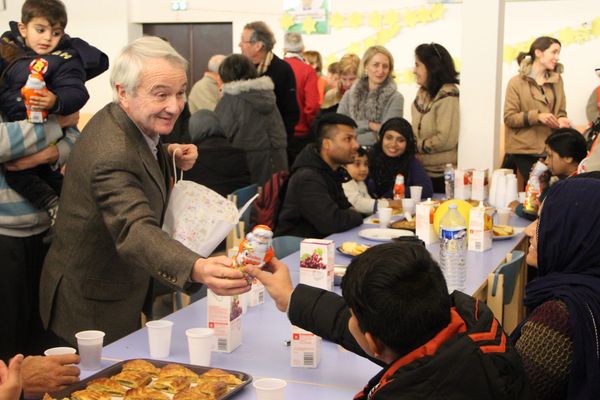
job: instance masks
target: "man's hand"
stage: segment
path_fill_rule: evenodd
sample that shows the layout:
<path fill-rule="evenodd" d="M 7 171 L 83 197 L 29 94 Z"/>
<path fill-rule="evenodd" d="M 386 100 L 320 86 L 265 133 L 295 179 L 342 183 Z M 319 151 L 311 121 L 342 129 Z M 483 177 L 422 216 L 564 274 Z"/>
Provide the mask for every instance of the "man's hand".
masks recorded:
<path fill-rule="evenodd" d="M 56 118 L 58 123 L 61 128 L 74 127 L 76 127 L 79 121 L 80 116 L 79 112 L 77 112 L 64 116 L 60 115 L 56 115 Z"/>
<path fill-rule="evenodd" d="M 557 118 L 551 113 L 540 113 L 538 116 L 538 121 L 543 124 L 549 127 L 554 129 L 559 128 L 559 122 Z"/>
<path fill-rule="evenodd" d="M 28 169 L 35 167 L 39 165 L 50 164 L 54 164 L 58 159 L 59 155 L 57 147 L 52 145 L 36 153 L 7 162 L 4 165 L 8 171 L 18 171 Z"/>
<path fill-rule="evenodd" d="M 186 171 L 190 169 L 194 164 L 198 156 L 197 147 L 193 144 L 170 144 L 168 147 L 168 153 L 171 157 L 175 153 L 175 162 L 177 167 L 182 170 Z"/>
<path fill-rule="evenodd" d="M 243 293 L 250 290 L 251 286 L 245 278 L 242 272 L 231 267 L 231 259 L 224 256 L 218 256 L 205 259 L 201 258 L 196 261 L 192 270 L 191 279 L 196 282 L 204 283 L 210 289 L 218 295 L 224 295 L 229 296 Z"/>
<path fill-rule="evenodd" d="M 43 110 L 51 110 L 54 106 L 56 102 L 57 97 L 51 91 L 47 90 L 48 91 L 41 91 L 36 93 L 36 95 L 30 98 L 30 104 L 33 108 Z"/>
<path fill-rule="evenodd" d="M 0 359 L 0 400 L 18 400 L 21 392 L 21 367 L 24 355 L 18 354 L 11 359 L 8 366 Z"/>
<path fill-rule="evenodd" d="M 52 392 L 62 390 L 68 386 L 78 382 L 80 371 L 78 367 L 69 364 L 78 364 L 81 358 L 76 354 L 66 354 L 68 355 L 44 356 L 31 356 L 26 358 L 23 362 L 21 370 L 22 382 L 25 397 L 40 397 L 46 392 Z"/>
<path fill-rule="evenodd" d="M 274 257 L 269 264 L 264 269 L 268 269 L 271 273 L 265 271 L 251 266 L 246 266 L 246 272 L 260 281 L 264 285 L 268 292 L 275 302 L 278 309 L 283 312 L 286 312 L 293 289 L 293 287 L 288 267 L 283 263 Z"/>

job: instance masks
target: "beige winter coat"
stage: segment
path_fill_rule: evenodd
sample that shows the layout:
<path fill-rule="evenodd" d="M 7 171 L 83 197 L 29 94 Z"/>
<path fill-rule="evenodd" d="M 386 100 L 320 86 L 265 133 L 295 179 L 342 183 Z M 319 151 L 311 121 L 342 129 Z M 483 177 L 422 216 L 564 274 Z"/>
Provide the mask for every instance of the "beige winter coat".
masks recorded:
<path fill-rule="evenodd" d="M 456 84 L 444 84 L 432 100 L 424 88 L 420 88 L 412 105 L 412 124 L 418 151 L 422 156 L 421 163 L 431 177 L 438 177 L 443 176 L 444 167 L 448 163 L 457 164 L 457 155 L 459 131 L 459 90 Z"/>
<path fill-rule="evenodd" d="M 545 150 L 545 141 L 552 131 L 548 126 L 542 124 L 538 119 L 539 113 L 552 113 L 558 118 L 567 116 L 566 109 L 566 100 L 563 83 L 560 73 L 562 72 L 562 65 L 558 65 L 555 71 L 549 72 L 546 83 L 540 87 L 531 75 L 532 71 L 531 59 L 527 56 L 521 63 L 519 74 L 513 77 L 507 85 L 504 110 L 505 136 L 505 150 L 507 154 L 542 154 Z"/>

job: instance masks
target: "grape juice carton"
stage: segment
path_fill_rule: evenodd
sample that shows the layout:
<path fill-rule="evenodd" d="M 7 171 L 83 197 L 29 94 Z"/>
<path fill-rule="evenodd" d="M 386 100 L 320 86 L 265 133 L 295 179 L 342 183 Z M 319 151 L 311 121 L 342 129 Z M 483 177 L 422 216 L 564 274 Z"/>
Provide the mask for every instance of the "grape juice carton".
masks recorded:
<path fill-rule="evenodd" d="M 334 270 L 335 245 L 334 241 L 325 239 L 304 239 L 300 245 L 300 267 L 299 282 L 308 285 L 327 290 L 333 290 Z"/>
<path fill-rule="evenodd" d="M 493 216 L 493 207 L 485 207 L 481 201 L 479 207 L 473 207 L 470 211 L 468 234 L 468 250 L 480 252 L 486 251 L 492 247 L 493 225 L 492 214 Z"/>
<path fill-rule="evenodd" d="M 455 169 L 455 180 L 454 199 L 470 200 L 472 193 L 472 187 L 473 169 Z"/>
<path fill-rule="evenodd" d="M 474 169 L 472 176 L 472 180 L 471 199 L 481 201 L 483 201 L 487 199 L 489 195 L 489 178 L 488 169 Z"/>
<path fill-rule="evenodd" d="M 213 351 L 224 352 L 230 353 L 234 350 L 241 344 L 242 334 L 241 328 L 242 312 L 241 301 L 239 295 L 229 296 L 220 296 L 214 293 L 211 289 L 207 289 L 207 327 L 215 330 L 215 340 L 213 344 Z"/>
<path fill-rule="evenodd" d="M 416 235 L 426 244 L 435 243 L 439 241 L 439 236 L 435 230 L 434 225 L 434 215 L 439 203 L 428 198 L 427 200 L 416 205 Z"/>
<path fill-rule="evenodd" d="M 250 292 L 247 292 L 248 296 L 248 305 L 251 307 L 257 306 L 264 303 L 264 299 L 265 289 L 263 284 L 255 278 L 252 279 L 252 284 Z"/>
<path fill-rule="evenodd" d="M 316 368 L 320 361 L 322 339 L 315 334 L 292 325 L 291 348 L 291 367 Z"/>

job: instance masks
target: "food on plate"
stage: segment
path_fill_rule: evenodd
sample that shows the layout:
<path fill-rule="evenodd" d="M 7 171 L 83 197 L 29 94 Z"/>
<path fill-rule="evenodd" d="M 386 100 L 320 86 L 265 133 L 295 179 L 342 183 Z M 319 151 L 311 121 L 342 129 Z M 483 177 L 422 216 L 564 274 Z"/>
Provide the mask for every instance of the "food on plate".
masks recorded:
<path fill-rule="evenodd" d="M 230 386 L 236 386 L 242 383 L 242 381 L 234 375 L 230 373 L 224 371 L 220 369 L 211 369 L 200 375 L 198 379 L 199 383 L 208 381 L 217 382 L 222 382 Z"/>
<path fill-rule="evenodd" d="M 505 225 L 496 225 L 492 228 L 494 236 L 508 236 L 513 235 L 514 231 L 513 227 Z"/>
<path fill-rule="evenodd" d="M 124 396 L 124 400 L 170 400 L 169 396 L 164 393 L 157 390 L 152 389 L 148 387 L 144 387 L 142 388 L 136 388 L 128 390 Z"/>
<path fill-rule="evenodd" d="M 92 390 L 86 389 L 84 390 L 77 391 L 71 394 L 71 399 L 76 400 L 111 400 L 111 396 L 109 394 Z"/>
<path fill-rule="evenodd" d="M 153 388 L 159 390 L 165 391 L 169 393 L 174 394 L 180 391 L 189 387 L 192 382 L 193 378 L 189 376 L 172 376 L 168 377 L 163 377 L 156 380 L 151 386 Z"/>
<path fill-rule="evenodd" d="M 416 219 L 414 219 L 410 221 L 404 220 L 397 221 L 390 224 L 389 227 L 395 229 L 403 229 L 410 230 L 414 231 L 416 228 Z"/>
<path fill-rule="evenodd" d="M 99 378 L 92 381 L 88 384 L 86 389 L 106 393 L 112 396 L 116 396 L 123 397 L 127 389 L 116 381 L 108 378 Z"/>
<path fill-rule="evenodd" d="M 178 376 L 183 377 L 190 377 L 192 380 L 192 382 L 197 382 L 198 375 L 193 371 L 181 365 L 175 364 L 168 364 L 162 368 L 159 374 L 159 378 L 168 377 Z"/>
<path fill-rule="evenodd" d="M 370 247 L 356 242 L 343 242 L 341 248 L 342 252 L 349 255 L 354 256 L 361 254 L 369 248 Z"/>
<path fill-rule="evenodd" d="M 111 378 L 125 387 L 132 388 L 136 388 L 143 387 L 147 385 L 152 381 L 152 377 L 147 373 L 140 371 L 123 371 L 116 375 Z"/>
<path fill-rule="evenodd" d="M 122 369 L 124 371 L 132 370 L 133 371 L 141 371 L 147 373 L 153 377 L 157 377 L 160 371 L 160 369 L 148 361 L 139 359 L 135 359 L 137 360 L 132 360 L 124 363 Z"/>

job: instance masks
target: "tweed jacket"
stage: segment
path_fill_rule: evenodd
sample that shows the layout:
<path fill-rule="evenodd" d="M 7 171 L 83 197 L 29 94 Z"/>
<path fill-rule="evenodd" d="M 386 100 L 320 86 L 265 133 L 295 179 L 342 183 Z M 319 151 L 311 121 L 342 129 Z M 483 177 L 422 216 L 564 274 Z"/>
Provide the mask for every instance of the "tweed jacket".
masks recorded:
<path fill-rule="evenodd" d="M 425 89 L 420 88 L 411 107 L 413 129 L 418 150 L 422 155 L 421 161 L 428 174 L 432 177 L 443 176 L 444 167 L 446 163 L 457 164 L 457 155 L 459 135 L 459 90 L 456 84 L 444 84 L 432 100 Z M 424 141 L 426 145 L 424 150 Z"/>
<path fill-rule="evenodd" d="M 106 332 L 105 343 L 110 343 L 140 328 L 140 313 L 146 298 L 152 277 L 174 289 L 192 288 L 189 278 L 195 261 L 200 257 L 177 241 L 171 239 L 161 228 L 169 193 L 170 172 L 167 153 L 160 144 L 156 161 L 143 135 L 118 104 L 111 103 L 98 112 L 87 124 L 79 141 L 71 153 L 59 203 L 60 212 L 56 222 L 53 242 L 46 257 L 40 283 L 40 310 L 44 325 L 65 341 L 75 345 L 74 333 L 82 330 L 97 329 Z"/>
<path fill-rule="evenodd" d="M 539 86 L 534 79 L 530 76 L 532 68 L 531 61 L 526 57 L 521 63 L 519 74 L 511 78 L 507 86 L 504 109 L 505 137 L 505 151 L 509 154 L 542 154 L 545 150 L 545 141 L 552 131 L 550 127 L 542 124 L 538 119 L 539 113 L 552 113 L 558 118 L 567 116 L 566 109 L 566 100 L 563 81 L 560 75 L 562 71 L 562 65 L 558 65 L 556 70 L 548 73 L 547 81 L 543 86 Z"/>

